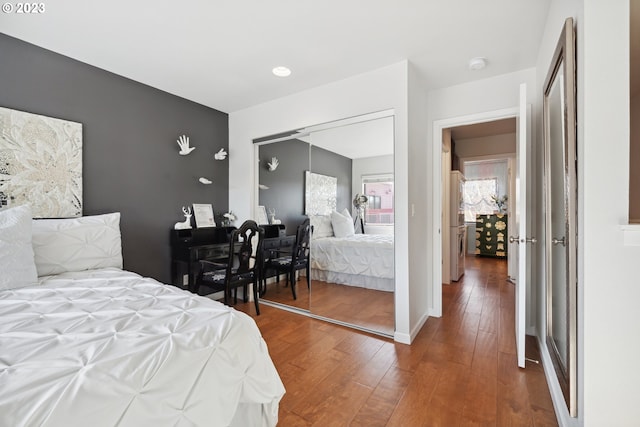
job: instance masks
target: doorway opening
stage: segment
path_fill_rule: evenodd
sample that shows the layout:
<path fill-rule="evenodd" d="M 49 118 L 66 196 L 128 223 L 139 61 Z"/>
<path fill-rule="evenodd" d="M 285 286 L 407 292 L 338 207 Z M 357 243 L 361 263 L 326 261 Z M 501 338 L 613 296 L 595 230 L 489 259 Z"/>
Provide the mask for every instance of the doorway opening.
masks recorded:
<path fill-rule="evenodd" d="M 529 244 L 536 244 L 536 238 L 531 235 L 530 205 L 529 201 L 531 193 L 530 161 L 531 157 L 531 107 L 527 102 L 527 83 L 521 83 L 519 89 L 519 105 L 515 108 L 478 114 L 434 122 L 433 167 L 435 182 L 442 182 L 440 197 L 434 197 L 434 233 L 436 246 L 434 250 L 435 256 L 433 296 L 435 308 L 442 308 L 442 283 L 443 273 L 442 264 L 443 258 L 442 253 L 443 235 L 447 235 L 449 217 L 442 214 L 447 211 L 442 199 L 446 200 L 447 192 L 442 190 L 447 188 L 447 170 L 449 163 L 445 161 L 446 155 L 441 154 L 448 148 L 444 140 L 448 129 L 458 126 L 489 122 L 510 118 L 516 118 L 517 134 L 515 168 L 515 206 L 513 210 L 515 222 L 514 231 L 508 238 L 508 242 L 517 244 L 516 283 L 515 326 L 518 367 L 525 367 L 525 355 L 527 320 L 527 301 L 531 301 L 530 295 L 531 251 L 527 248 Z M 496 223 L 483 226 L 487 229 L 499 227 Z M 442 313 L 437 310 L 433 310 L 434 316 Z M 507 224 L 500 224 L 505 230 Z M 508 237 L 503 234 L 503 239 Z"/>
<path fill-rule="evenodd" d="M 442 241 L 443 265 L 443 285 L 458 281 L 465 271 L 465 258 L 482 257 L 490 257 L 508 260 L 507 275 L 505 279 L 515 280 L 515 258 L 514 243 L 509 242 L 510 223 L 509 219 L 515 208 L 515 175 L 513 171 L 516 160 L 517 126 L 515 117 L 500 119 L 451 127 L 443 130 L 442 192 L 443 196 L 443 217 L 449 217 L 449 238 Z M 449 198 L 448 204 L 446 200 L 447 194 Z"/>
<path fill-rule="evenodd" d="M 516 120 L 520 113 L 519 107 L 510 108 L 448 119 L 441 120 L 434 122 L 433 131 L 433 161 L 434 179 L 440 183 L 440 198 L 434 198 L 432 215 L 434 219 L 434 230 L 436 238 L 436 248 L 434 257 L 432 307 L 430 315 L 438 317 L 442 315 L 442 302 L 443 284 L 450 283 L 451 256 L 450 251 L 451 229 L 451 210 L 447 207 L 451 204 L 450 179 L 451 167 L 455 161 L 451 147 L 451 130 L 468 126 L 479 126 L 483 125 L 490 128 L 498 122 L 503 126 L 510 126 Z M 471 236 L 467 235 L 467 249 L 470 237 L 476 238 L 474 233 Z M 474 148 L 482 148 L 482 145 L 478 145 Z M 456 159 L 459 167 L 460 159 Z"/>

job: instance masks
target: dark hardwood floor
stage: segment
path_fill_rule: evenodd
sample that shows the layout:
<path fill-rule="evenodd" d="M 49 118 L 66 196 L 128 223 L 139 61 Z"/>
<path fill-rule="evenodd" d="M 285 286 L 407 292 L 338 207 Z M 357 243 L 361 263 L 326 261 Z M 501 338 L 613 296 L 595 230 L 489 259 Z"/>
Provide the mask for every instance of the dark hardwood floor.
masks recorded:
<path fill-rule="evenodd" d="M 443 317 L 429 319 L 410 346 L 263 305 L 260 316 L 256 316 L 253 304 L 238 304 L 235 308 L 249 313 L 257 322 L 287 391 L 281 402 L 279 426 L 402 426 L 558 426 L 541 364 L 528 362 L 525 369 L 518 368 L 516 363 L 514 321 L 514 286 L 506 280 L 506 260 L 469 257 L 466 273 L 459 282 L 443 286 Z M 540 360 L 535 340 L 528 336 L 527 358 Z"/>

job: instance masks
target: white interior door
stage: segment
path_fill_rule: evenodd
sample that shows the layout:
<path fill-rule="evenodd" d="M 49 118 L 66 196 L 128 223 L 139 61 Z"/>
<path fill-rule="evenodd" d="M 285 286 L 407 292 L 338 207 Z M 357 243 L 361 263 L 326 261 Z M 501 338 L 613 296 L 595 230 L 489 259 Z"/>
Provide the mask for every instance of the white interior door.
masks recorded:
<path fill-rule="evenodd" d="M 517 243 L 517 265 L 515 297 L 515 325 L 518 366 L 524 368 L 525 362 L 526 301 L 527 289 L 530 271 L 528 267 L 528 247 L 527 243 L 535 243 L 535 238 L 528 238 L 529 232 L 527 210 L 528 190 L 527 186 L 528 176 L 528 160 L 530 153 L 530 114 L 527 106 L 526 91 L 526 84 L 520 84 L 519 112 L 517 119 L 516 189 L 515 226 L 509 241 Z"/>

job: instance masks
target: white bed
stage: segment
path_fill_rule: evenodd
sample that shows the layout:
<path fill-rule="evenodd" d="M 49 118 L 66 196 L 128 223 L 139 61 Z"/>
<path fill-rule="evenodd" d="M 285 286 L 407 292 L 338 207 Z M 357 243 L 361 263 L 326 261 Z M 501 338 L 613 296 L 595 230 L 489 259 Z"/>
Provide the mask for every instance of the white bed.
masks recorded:
<path fill-rule="evenodd" d="M 119 252 L 119 227 L 117 239 L 109 229 L 92 223 L 88 234 L 102 228 L 102 236 L 97 238 L 108 244 L 95 251 L 96 239 L 89 239 L 86 228 L 78 232 L 75 226 L 73 232 L 58 226 L 48 231 L 46 222 L 34 222 L 33 242 L 37 271 L 64 269 L 67 264 L 73 266 L 73 270 L 38 276 L 35 283 L 21 281 L 23 265 L 15 275 L 17 287 L 0 278 L 0 426 L 275 426 L 278 418 L 278 407 L 284 388 L 255 322 L 248 315 L 216 302 L 106 264 L 113 263 L 115 252 Z M 0 216 L 0 255 L 4 263 L 7 246 L 4 238 L 11 235 Z M 78 270 L 78 263 L 83 260 L 96 268 Z M 62 242 L 63 250 L 56 259 L 56 242 Z M 83 219 L 63 220 L 83 225 Z M 113 240 L 117 240 L 118 251 L 112 251 Z M 78 234 L 84 234 L 84 243 L 77 240 Z M 12 265 L 3 265 L 3 272 L 13 268 Z M 59 232 L 63 235 L 60 239 L 52 239 Z"/>
<path fill-rule="evenodd" d="M 382 235 L 355 234 L 343 237 L 314 237 L 311 241 L 311 279 L 379 290 L 393 292 L 395 288 L 394 273 L 394 258 L 393 235 Z"/>

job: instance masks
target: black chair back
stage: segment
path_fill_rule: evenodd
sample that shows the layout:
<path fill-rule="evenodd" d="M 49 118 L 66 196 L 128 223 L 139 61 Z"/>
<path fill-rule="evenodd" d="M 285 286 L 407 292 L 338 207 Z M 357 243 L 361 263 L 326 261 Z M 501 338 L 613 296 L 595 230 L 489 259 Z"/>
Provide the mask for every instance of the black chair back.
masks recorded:
<path fill-rule="evenodd" d="M 292 260 L 293 266 L 301 262 L 309 259 L 310 251 L 310 244 L 311 230 L 310 219 L 306 218 L 297 228 L 295 244 L 294 244 L 292 256 Z"/>
<path fill-rule="evenodd" d="M 234 289 L 234 303 L 237 303 L 237 288 L 242 286 L 244 291 L 244 300 L 248 302 L 248 285 L 253 283 L 253 290 L 256 312 L 260 315 L 258 290 L 262 274 L 263 254 L 262 243 L 264 236 L 264 229 L 258 226 L 255 221 L 247 220 L 238 229 L 234 229 L 230 236 L 229 247 L 229 253 L 226 264 L 207 260 L 200 260 L 199 284 L 201 282 L 211 287 L 223 287 L 225 304 L 228 304 L 231 297 L 231 290 Z"/>
<path fill-rule="evenodd" d="M 264 235 L 264 231 L 254 220 L 247 220 L 237 229 L 232 232 L 230 246 L 229 262 L 227 266 L 228 274 L 235 270 L 235 275 L 241 275 L 252 272 L 257 272 L 261 268 L 262 242 Z"/>
<path fill-rule="evenodd" d="M 286 272 L 287 276 L 287 284 L 291 283 L 291 289 L 294 301 L 297 298 L 296 293 L 296 272 L 305 268 L 306 272 L 307 287 L 310 288 L 310 241 L 312 229 L 309 218 L 307 218 L 297 227 L 296 238 L 290 252 L 283 253 L 283 251 L 278 251 L 281 255 L 275 258 L 270 258 L 265 267 L 266 270 L 273 269 L 278 272 Z M 266 278 L 263 282 L 263 295 L 266 291 Z"/>

